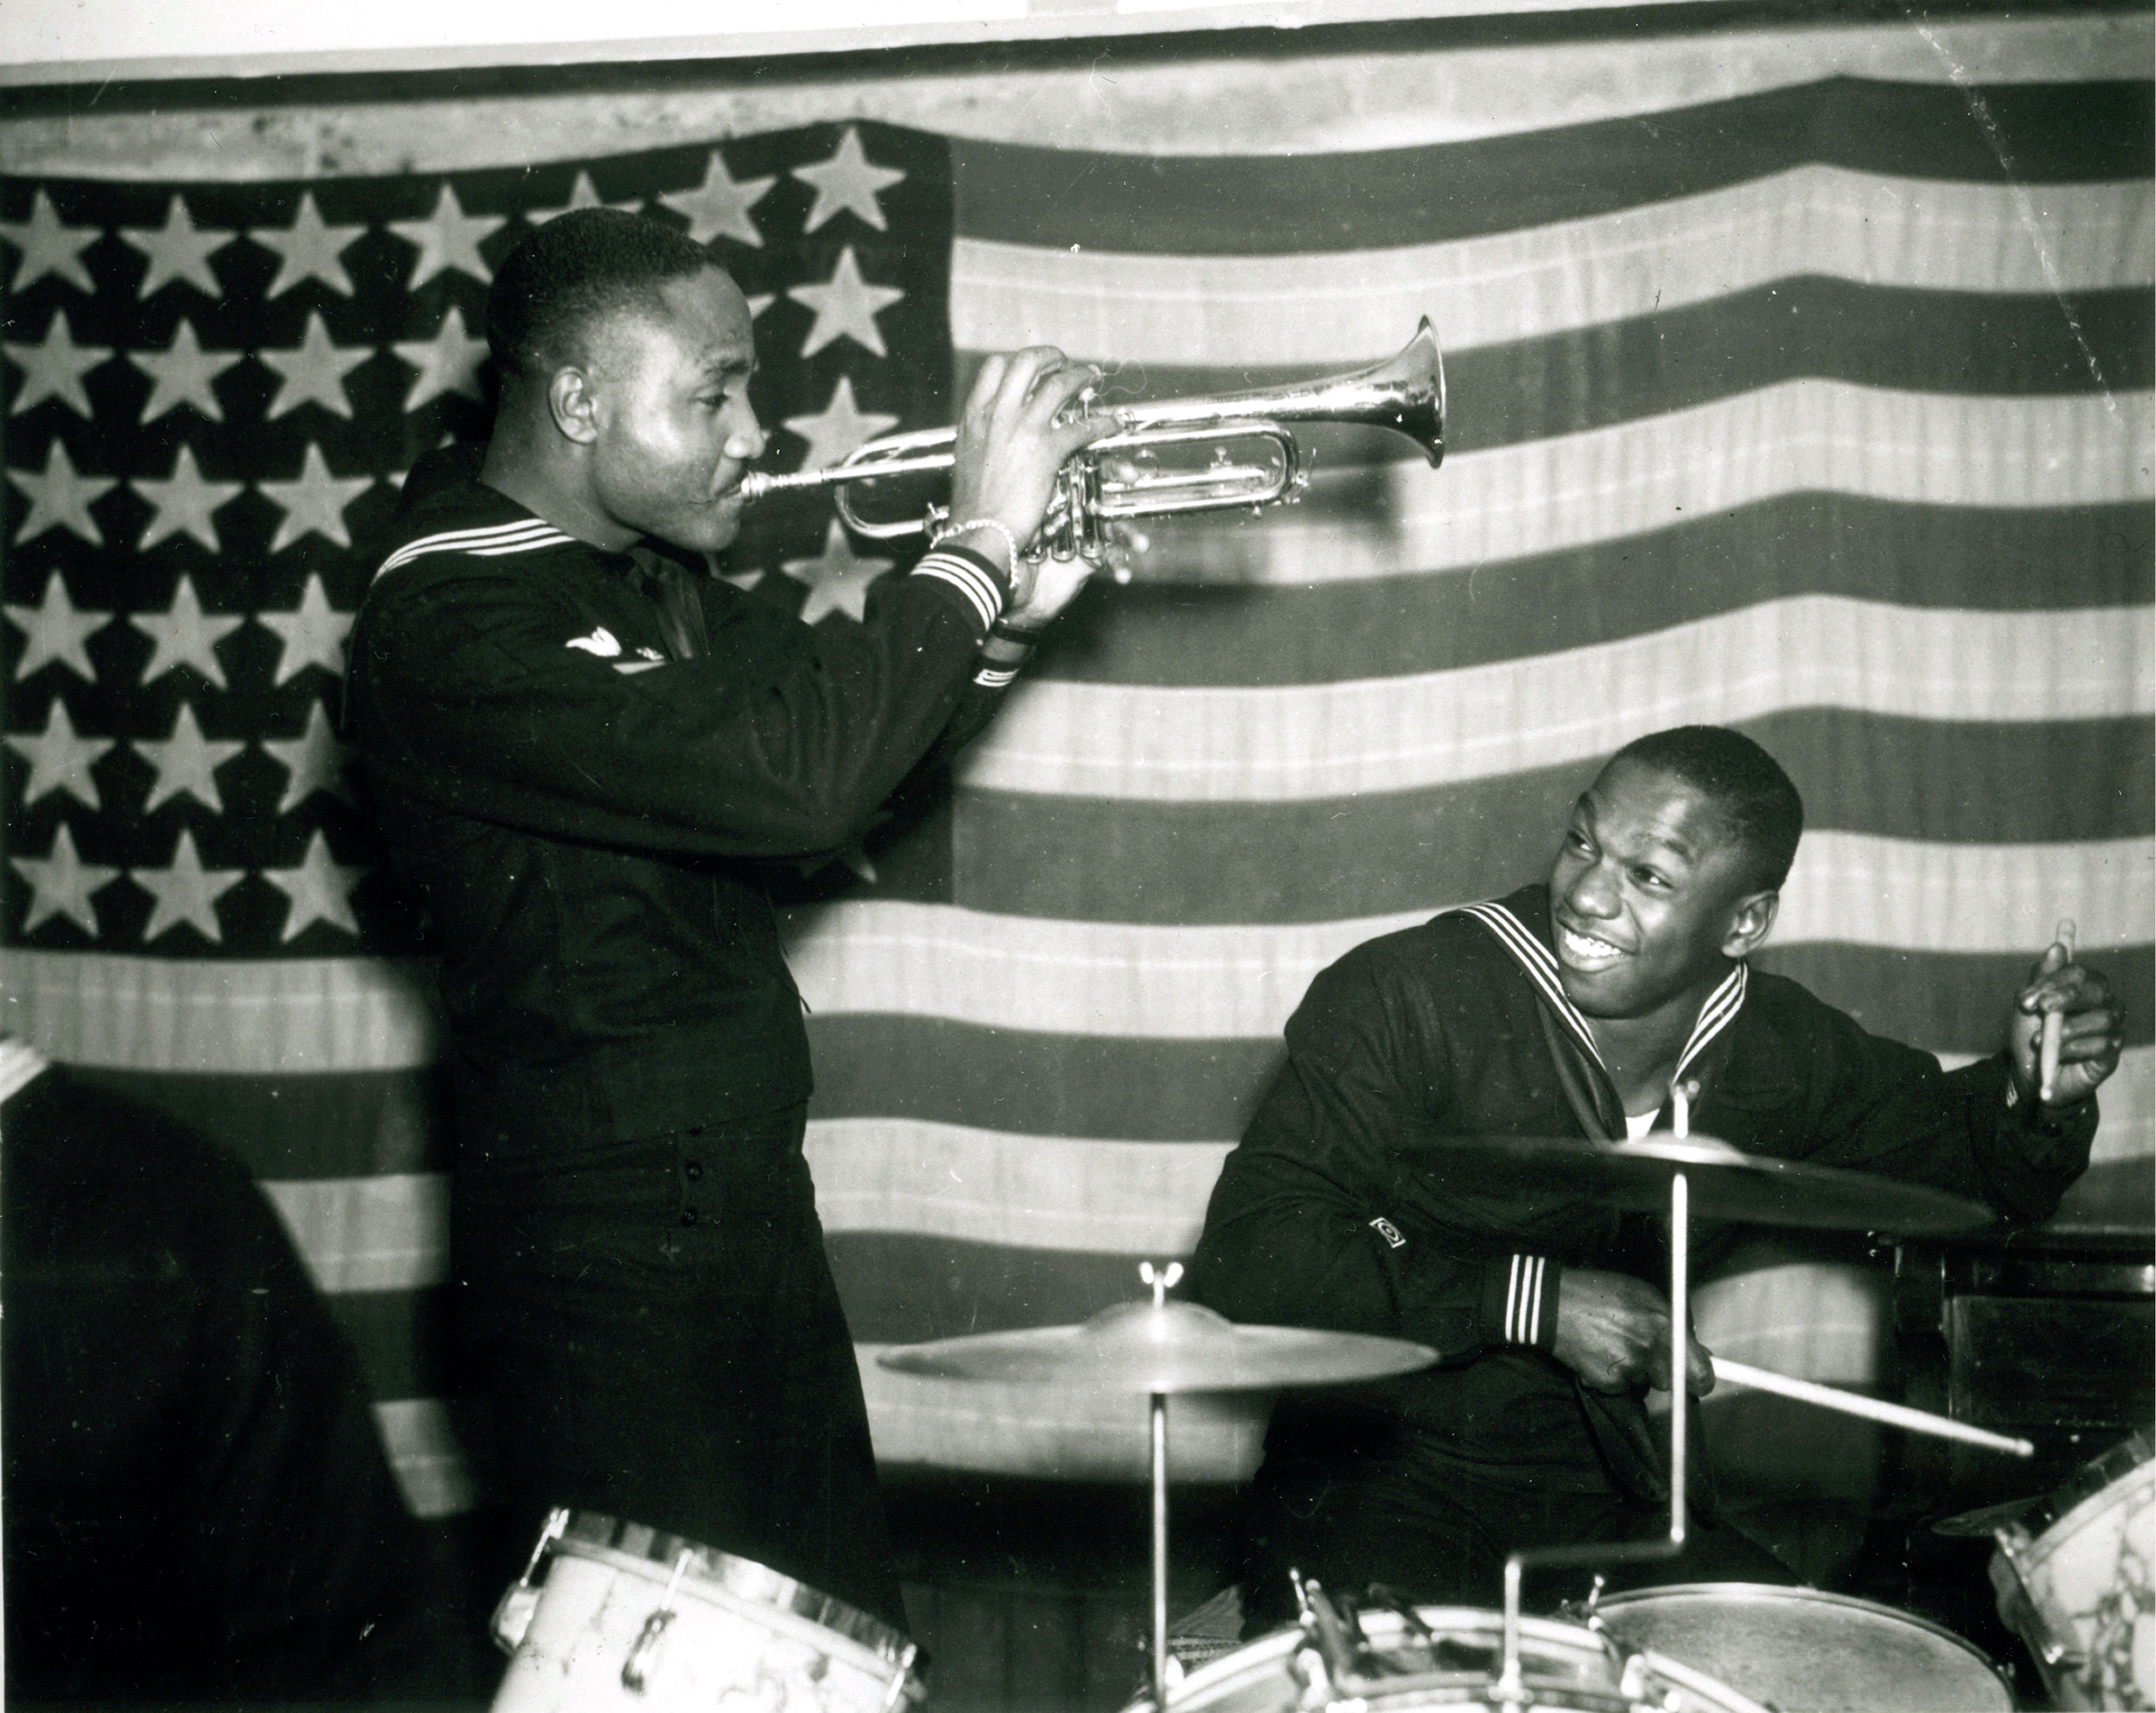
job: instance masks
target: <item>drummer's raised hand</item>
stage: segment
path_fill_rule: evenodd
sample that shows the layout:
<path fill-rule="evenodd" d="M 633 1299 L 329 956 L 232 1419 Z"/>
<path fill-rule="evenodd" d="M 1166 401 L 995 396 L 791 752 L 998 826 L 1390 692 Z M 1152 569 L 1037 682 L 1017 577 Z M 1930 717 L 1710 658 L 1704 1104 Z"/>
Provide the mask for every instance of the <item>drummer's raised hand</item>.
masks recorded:
<path fill-rule="evenodd" d="M 1066 460 L 1087 444 L 1116 428 L 1110 417 L 1065 416 L 1065 410 L 1099 376 L 1090 366 L 1070 363 L 1054 347 L 1035 347 L 987 358 L 976 378 L 954 436 L 951 518 L 960 541 L 1004 564 L 1014 544 L 1021 553 L 1042 527 L 1057 473 Z M 1058 577 L 1055 609 L 1044 613 L 1034 588 L 1040 568 L 1022 558 L 1007 566 L 1013 584 L 1013 608 L 1030 625 L 1042 624 L 1073 596 L 1084 574 Z M 994 528 L 964 529 L 963 525 L 986 522 L 1008 532 L 1008 540 Z"/>
<path fill-rule="evenodd" d="M 2058 1012 L 2062 1019 L 2058 1069 L 2049 1105 L 2062 1108 L 2087 1098 L 2118 1067 L 2123 1045 L 2123 1014 L 2102 974 L 2071 959 L 2064 944 L 2054 942 L 2032 970 L 2029 982 L 2015 997 L 2007 1035 L 2014 1079 L 2022 1100 L 2038 1098 L 2040 1042 L 2046 1013 Z"/>
<path fill-rule="evenodd" d="M 1650 1286 L 1630 1275 L 1589 1268 L 1566 1268 L 1559 1284 L 1558 1323 L 1551 1354 L 1578 1373 L 1584 1385 L 1598 1391 L 1620 1394 L 1644 1384 L 1666 1390 L 1669 1380 L 1670 1314 L 1665 1298 Z M 1695 1396 L 1705 1396 L 1715 1385 L 1711 1355 L 1695 1339 L 1687 1339 L 1686 1389 Z"/>

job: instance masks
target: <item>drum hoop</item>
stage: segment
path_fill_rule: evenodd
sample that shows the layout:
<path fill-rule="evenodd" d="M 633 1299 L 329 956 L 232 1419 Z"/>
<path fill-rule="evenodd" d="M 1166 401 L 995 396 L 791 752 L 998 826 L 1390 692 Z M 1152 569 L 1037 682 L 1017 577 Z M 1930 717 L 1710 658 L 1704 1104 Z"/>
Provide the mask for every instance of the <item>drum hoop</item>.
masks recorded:
<path fill-rule="evenodd" d="M 648 1563 L 670 1577 L 680 1565 L 683 1590 L 711 1589 L 753 1606 L 770 1608 L 803 1619 L 866 1649 L 886 1663 L 901 1669 L 910 1668 L 917 1651 L 905 1633 L 832 1596 L 758 1562 L 737 1556 L 687 1538 L 594 1512 L 572 1512 L 552 1550 L 601 1563 L 608 1555 Z"/>
<path fill-rule="evenodd" d="M 1609 1667 L 1614 1684 L 1627 1651 L 1638 1651 L 1650 1674 L 1725 1713 L 1771 1713 L 1769 1709 L 1707 1674 L 1653 1649 L 1620 1650 L 1604 1634 L 1579 1623 L 1528 1615 L 1521 1618 L 1522 1641 L 1556 1654 L 1575 1652 L 1583 1658 L 1599 1658 Z M 1247 1642 L 1190 1673 L 1170 1699 L 1170 1710 L 1229 1684 L 1253 1669 L 1275 1665 L 1306 1644 L 1306 1633 L 1289 1625 Z M 1495 1640 L 1502 1632 L 1502 1613 L 1492 1608 L 1421 1604 L 1414 1608 L 1419 1620 L 1444 1637 L 1450 1632 Z M 1527 1680 L 1536 1705 L 1599 1708 L 1635 1705 L 1623 1700 L 1614 1687 L 1553 1684 L 1530 1674 Z M 1460 1691 L 1470 1694 L 1470 1705 L 1485 1705 L 1473 1692 L 1491 1685 L 1488 1674 L 1466 1670 L 1397 1679 L 1404 1694 L 1440 1690 L 1445 1705 L 1459 1702 Z M 1404 1633 L 1410 1628 L 1394 1613 L 1376 1608 L 1361 1614 L 1366 1640 L 1375 1643 L 1385 1638 L 1368 1634 L 1368 1620 L 1391 1618 Z M 1150 1700 L 1141 1700 L 1125 1713 L 1152 1713 Z"/>
<path fill-rule="evenodd" d="M 1986 1671 L 1996 1675 L 1996 1664 L 1966 1638 L 1931 1619 L 1876 1602 L 1821 1590 L 1784 1585 L 1735 1582 L 1662 1585 L 1630 1590 L 1601 1598 L 1595 1610 L 1604 1613 L 1613 1608 L 1643 1605 L 1658 1597 L 1691 1596 L 1731 1597 L 1755 1604 L 1816 1605 L 1847 1609 L 1920 1629 L 1950 1644 L 1980 1664 Z"/>
<path fill-rule="evenodd" d="M 2056 1516 L 2025 1545 L 2016 1542 L 2010 1549 L 2003 1539 L 1999 1545 L 2009 1558 L 2034 1573 L 2097 1519 L 2115 1510 L 2145 1503 L 2143 1490 L 2156 1484 L 2156 1464 L 2145 1459 L 2112 1478 L 2107 1484 L 2083 1498 L 2063 1513 Z"/>

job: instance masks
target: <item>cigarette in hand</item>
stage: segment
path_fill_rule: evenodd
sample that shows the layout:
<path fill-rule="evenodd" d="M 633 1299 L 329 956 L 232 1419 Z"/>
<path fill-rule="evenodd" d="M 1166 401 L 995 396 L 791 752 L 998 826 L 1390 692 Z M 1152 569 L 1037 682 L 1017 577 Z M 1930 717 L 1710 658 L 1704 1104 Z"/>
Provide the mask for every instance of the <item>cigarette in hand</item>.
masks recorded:
<path fill-rule="evenodd" d="M 2048 1104 L 2053 1097 L 2059 1067 L 2063 1033 L 2064 1013 L 2056 1010 L 2043 1014 L 2039 1053 L 2039 1100 Z M 2072 964 L 2076 951 L 2076 923 L 2071 918 L 2059 921 L 2055 941 L 2064 948 L 2066 964 Z"/>

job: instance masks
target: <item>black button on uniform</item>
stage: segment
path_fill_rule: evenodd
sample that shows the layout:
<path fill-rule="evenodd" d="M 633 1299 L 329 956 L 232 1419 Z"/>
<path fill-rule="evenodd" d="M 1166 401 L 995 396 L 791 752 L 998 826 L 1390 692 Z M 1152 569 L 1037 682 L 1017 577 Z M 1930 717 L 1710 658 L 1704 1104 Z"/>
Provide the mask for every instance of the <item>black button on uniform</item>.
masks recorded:
<path fill-rule="evenodd" d="M 680 1223 L 685 1227 L 691 1227 L 697 1223 L 698 1214 L 696 1210 L 693 1207 L 684 1209 L 680 1216 Z"/>
<path fill-rule="evenodd" d="M 690 1182 L 700 1181 L 703 1175 L 703 1169 L 698 1161 L 692 1160 L 686 1163 L 684 1169 L 685 1175 Z"/>

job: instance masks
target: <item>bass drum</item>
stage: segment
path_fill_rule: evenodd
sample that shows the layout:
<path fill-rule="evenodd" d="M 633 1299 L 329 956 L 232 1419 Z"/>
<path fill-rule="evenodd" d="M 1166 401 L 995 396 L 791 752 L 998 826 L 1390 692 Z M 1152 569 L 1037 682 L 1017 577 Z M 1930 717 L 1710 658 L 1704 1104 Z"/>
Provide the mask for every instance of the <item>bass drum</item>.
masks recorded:
<path fill-rule="evenodd" d="M 2068 1709 L 2146 1709 L 2156 1705 L 2156 1467 L 2148 1443 L 2137 1434 L 2084 1468 L 2039 1510 L 1996 1530 L 1999 1547 L 1990 1567 L 2001 1616 L 2027 1644 L 2056 1706 Z"/>
<path fill-rule="evenodd" d="M 1541 1713 L 1541 1710 L 1590 1710 L 1590 1713 L 1768 1713 L 1767 1710 L 1700 1672 L 1647 1651 L 1631 1659 L 1589 1628 L 1527 1617 L 1521 1620 L 1521 1660 L 1525 1700 L 1501 1702 L 1493 1693 L 1503 1662 L 1502 1613 L 1472 1608 L 1415 1608 L 1414 1620 L 1391 1611 L 1365 1612 L 1358 1620 L 1368 1651 L 1353 1684 L 1332 1685 L 1328 1697 L 1374 1713 L 1413 1713 L 1424 1709 L 1487 1710 L 1487 1713 Z M 1309 1696 L 1310 1667 L 1301 1655 L 1310 1644 L 1301 1628 L 1286 1628 L 1253 1642 L 1189 1674 L 1169 1693 L 1169 1713 L 1294 1713 L 1306 1706 L 1327 1705 Z M 1134 1704 L 1129 1713 L 1152 1709 L 1149 1699 Z"/>
<path fill-rule="evenodd" d="M 582 1710 L 639 1710 L 639 1713 L 704 1713 L 716 1708 L 784 1709 L 789 1713 L 891 1713 L 927 1699 L 912 1667 L 916 1649 L 904 1636 L 869 1616 L 763 1566 L 688 1541 L 594 1513 L 558 1510 L 549 1520 L 524 1575 L 496 1608 L 495 1640 L 513 1654 L 491 1713 L 582 1713 Z"/>
<path fill-rule="evenodd" d="M 2013 1713 L 2012 1695 L 1988 1659 L 1964 1640 L 1935 1623 L 1870 1602 L 1804 1588 L 1730 1583 L 1672 1585 L 1602 1598 L 1591 1620 L 1620 1641 L 1682 1661 L 1785 1713 Z"/>

